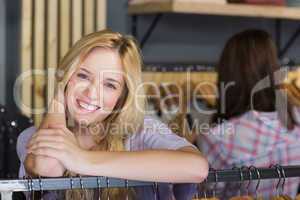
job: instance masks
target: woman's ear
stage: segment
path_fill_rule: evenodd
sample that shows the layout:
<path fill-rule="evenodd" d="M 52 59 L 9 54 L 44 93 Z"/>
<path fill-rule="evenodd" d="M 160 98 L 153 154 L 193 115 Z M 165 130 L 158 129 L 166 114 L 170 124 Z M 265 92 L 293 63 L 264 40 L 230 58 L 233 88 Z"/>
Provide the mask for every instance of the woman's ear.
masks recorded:
<path fill-rule="evenodd" d="M 54 96 L 49 106 L 48 111 L 43 120 L 39 128 L 51 128 L 52 125 L 62 125 L 66 126 L 66 112 L 65 103 L 64 88 L 66 87 L 63 87 L 58 84 L 57 88 L 56 88 Z"/>

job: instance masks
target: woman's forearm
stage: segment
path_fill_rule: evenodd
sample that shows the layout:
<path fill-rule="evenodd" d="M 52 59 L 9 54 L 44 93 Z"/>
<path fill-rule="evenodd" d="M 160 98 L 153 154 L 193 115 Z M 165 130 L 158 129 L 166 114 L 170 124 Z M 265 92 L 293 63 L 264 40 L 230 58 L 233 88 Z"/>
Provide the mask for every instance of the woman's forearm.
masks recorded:
<path fill-rule="evenodd" d="M 147 181 L 181 183 L 198 183 L 203 181 L 206 177 L 208 173 L 208 167 L 207 160 L 199 154 L 181 151 L 163 150 L 147 150 L 149 151 L 131 152 L 110 152 L 90 151 L 86 153 L 88 162 L 84 166 L 82 172 L 87 175 L 102 176 L 122 178 L 126 179 Z"/>

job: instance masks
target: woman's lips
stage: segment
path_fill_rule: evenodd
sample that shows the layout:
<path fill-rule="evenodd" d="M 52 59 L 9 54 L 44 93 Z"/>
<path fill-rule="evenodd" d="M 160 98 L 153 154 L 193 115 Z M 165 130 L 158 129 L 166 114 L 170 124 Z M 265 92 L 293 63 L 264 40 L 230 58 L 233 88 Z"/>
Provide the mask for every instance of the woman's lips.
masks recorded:
<path fill-rule="evenodd" d="M 87 103 L 88 102 L 83 101 L 79 99 L 76 100 L 78 108 L 82 111 L 87 112 L 89 113 L 94 112 L 99 109 L 100 109 L 100 107 L 96 105 Z"/>

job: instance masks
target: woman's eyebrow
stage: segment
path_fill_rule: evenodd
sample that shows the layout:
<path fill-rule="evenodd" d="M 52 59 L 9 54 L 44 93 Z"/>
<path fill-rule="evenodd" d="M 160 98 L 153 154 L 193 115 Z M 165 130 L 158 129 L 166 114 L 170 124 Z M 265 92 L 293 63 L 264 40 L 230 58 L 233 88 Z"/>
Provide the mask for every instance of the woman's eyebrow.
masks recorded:
<path fill-rule="evenodd" d="M 118 83 L 120 85 L 122 84 L 117 80 L 110 78 L 106 78 L 107 81 L 110 81 Z"/>
<path fill-rule="evenodd" d="M 80 68 L 80 70 L 85 71 L 87 73 L 91 74 L 91 72 L 84 68 Z"/>

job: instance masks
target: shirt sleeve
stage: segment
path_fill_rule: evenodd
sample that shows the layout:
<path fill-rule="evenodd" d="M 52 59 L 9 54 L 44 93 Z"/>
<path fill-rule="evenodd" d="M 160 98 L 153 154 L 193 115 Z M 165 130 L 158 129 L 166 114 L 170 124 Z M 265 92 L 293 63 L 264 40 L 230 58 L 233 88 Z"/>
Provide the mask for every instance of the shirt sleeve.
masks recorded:
<path fill-rule="evenodd" d="M 36 131 L 36 129 L 33 125 L 32 127 L 30 127 L 21 132 L 21 133 L 18 138 L 17 143 L 17 154 L 20 161 L 19 176 L 19 178 L 23 178 L 26 175 L 25 170 L 24 163 L 27 153 L 26 146 L 32 136 Z"/>
<path fill-rule="evenodd" d="M 207 133 L 203 133 L 200 137 L 200 144 L 201 144 L 200 148 L 201 152 L 205 155 L 209 163 L 210 167 L 214 168 L 215 169 L 221 169 L 229 167 L 230 169 L 232 166 L 232 150 L 234 142 L 233 134 L 227 133 L 222 133 L 221 127 L 217 127 L 212 129 L 208 132 Z"/>
<path fill-rule="evenodd" d="M 179 136 L 172 132 L 168 126 L 157 119 L 156 119 L 149 117 L 145 117 L 144 123 L 144 127 L 141 133 L 140 132 L 140 137 L 142 140 L 145 149 L 163 149 L 176 150 L 181 148 L 190 146 L 196 148 L 195 146 L 190 143 L 184 138 Z"/>

